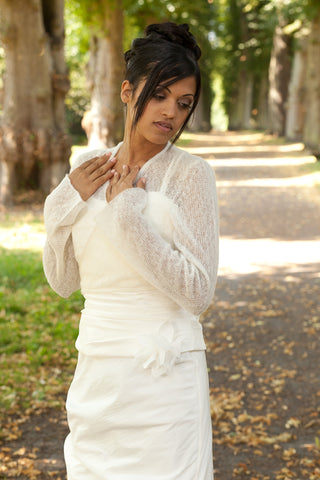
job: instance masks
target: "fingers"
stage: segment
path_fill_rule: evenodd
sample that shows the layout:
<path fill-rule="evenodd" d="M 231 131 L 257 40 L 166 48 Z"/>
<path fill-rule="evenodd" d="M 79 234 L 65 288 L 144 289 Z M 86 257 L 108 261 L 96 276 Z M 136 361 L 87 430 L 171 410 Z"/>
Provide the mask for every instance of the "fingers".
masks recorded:
<path fill-rule="evenodd" d="M 118 192 L 115 192 L 115 188 L 120 178 L 120 176 L 118 172 L 113 170 L 111 172 L 112 176 L 107 187 L 106 194 L 106 198 L 109 203 L 115 196 L 116 196 Z"/>
<path fill-rule="evenodd" d="M 146 179 L 144 178 L 140 178 L 142 179 L 139 179 L 136 185 L 136 187 L 140 188 L 145 189 L 146 185 Z"/>
<path fill-rule="evenodd" d="M 125 183 L 128 187 L 132 187 L 136 177 L 139 171 L 139 166 L 134 166 L 131 170 L 130 167 L 128 165 L 124 165 L 122 171 L 120 181 L 121 182 Z"/>
<path fill-rule="evenodd" d="M 104 182 L 110 179 L 113 175 L 114 171 L 112 167 L 115 165 L 105 165 L 95 170 L 90 176 L 91 181 L 94 183 L 99 183 L 100 181 Z"/>
<path fill-rule="evenodd" d="M 109 152 L 99 157 L 95 157 L 85 162 L 70 173 L 69 178 L 71 183 L 79 193 L 83 200 L 87 200 L 96 190 L 113 176 L 114 172 L 113 168 L 116 162 L 116 158 L 110 159 L 111 154 Z"/>
<path fill-rule="evenodd" d="M 111 172 L 112 176 L 110 180 L 109 185 L 112 187 L 113 186 L 119 181 L 120 177 L 119 173 L 116 171 L 115 170 L 112 174 L 112 170 Z"/>
<path fill-rule="evenodd" d="M 81 169 L 85 170 L 87 174 L 92 176 L 96 178 L 98 176 L 99 176 L 112 168 L 116 162 L 115 158 L 110 159 L 111 155 L 111 152 L 109 152 L 99 157 L 95 157 L 83 163 L 80 167 Z"/>
<path fill-rule="evenodd" d="M 106 196 L 108 203 L 120 193 L 135 186 L 134 183 L 140 169 L 137 165 L 131 169 L 128 165 L 124 165 L 122 169 L 121 174 L 117 171 L 111 170 L 111 173 L 115 172 L 113 176 L 110 180 L 106 193 Z M 145 189 L 146 185 L 146 179 L 143 177 L 137 181 L 136 186 L 140 188 Z"/>
<path fill-rule="evenodd" d="M 116 162 L 115 158 L 110 159 L 110 155 L 106 154 L 101 157 L 97 157 L 90 163 L 84 168 L 89 177 L 92 182 L 97 188 L 107 181 L 113 177 L 114 172 L 113 168 Z"/>
<path fill-rule="evenodd" d="M 105 183 L 109 180 L 112 180 L 114 176 L 115 170 L 110 170 L 105 173 L 97 177 L 92 181 L 92 185 L 93 185 L 95 190 Z"/>

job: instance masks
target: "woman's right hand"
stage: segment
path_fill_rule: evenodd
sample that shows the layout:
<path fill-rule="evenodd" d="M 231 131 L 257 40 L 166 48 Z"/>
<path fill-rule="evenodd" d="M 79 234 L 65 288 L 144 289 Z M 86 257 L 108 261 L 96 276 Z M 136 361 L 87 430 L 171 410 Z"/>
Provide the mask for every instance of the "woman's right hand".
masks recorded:
<path fill-rule="evenodd" d="M 137 175 L 139 171 L 139 166 L 135 166 L 130 169 L 129 165 L 124 165 L 122 169 L 122 173 L 121 175 L 116 171 L 111 181 L 110 181 L 106 191 L 106 196 L 108 203 L 114 199 L 117 195 L 123 191 L 134 187 L 134 183 Z M 137 180 L 136 187 L 140 188 L 145 189 L 146 184 L 146 180 L 144 177 Z"/>
<path fill-rule="evenodd" d="M 115 158 L 110 159 L 111 153 L 109 152 L 99 157 L 95 157 L 83 163 L 69 174 L 69 178 L 72 185 L 79 193 L 82 199 L 85 201 L 102 185 L 107 181 L 113 177 L 115 171 L 113 169 L 116 162 Z"/>

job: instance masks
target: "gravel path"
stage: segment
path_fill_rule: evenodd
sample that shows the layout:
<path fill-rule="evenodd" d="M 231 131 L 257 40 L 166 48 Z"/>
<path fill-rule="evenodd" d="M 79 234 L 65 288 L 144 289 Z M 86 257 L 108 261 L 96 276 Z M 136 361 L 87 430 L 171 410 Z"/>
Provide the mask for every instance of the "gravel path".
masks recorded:
<path fill-rule="evenodd" d="M 301 144 L 287 144 L 260 134 L 232 133 L 195 136 L 189 148 L 194 153 L 199 153 L 215 167 L 220 208 L 220 269 L 215 298 L 212 306 L 203 317 L 208 349 L 214 435 L 215 480 L 229 480 L 233 478 L 258 480 L 320 479 L 320 353 L 319 344 L 320 322 L 320 189 L 315 183 L 320 181 L 319 174 L 312 173 L 314 158 L 305 153 Z"/>

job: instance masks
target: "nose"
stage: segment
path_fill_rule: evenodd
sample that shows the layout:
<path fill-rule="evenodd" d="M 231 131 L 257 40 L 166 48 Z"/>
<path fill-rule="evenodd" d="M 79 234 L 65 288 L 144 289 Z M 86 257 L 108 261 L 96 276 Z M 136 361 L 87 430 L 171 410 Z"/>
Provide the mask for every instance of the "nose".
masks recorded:
<path fill-rule="evenodd" d="M 172 99 L 167 99 L 162 105 L 162 115 L 166 117 L 171 119 L 174 118 L 176 109 L 176 105 L 174 100 Z"/>

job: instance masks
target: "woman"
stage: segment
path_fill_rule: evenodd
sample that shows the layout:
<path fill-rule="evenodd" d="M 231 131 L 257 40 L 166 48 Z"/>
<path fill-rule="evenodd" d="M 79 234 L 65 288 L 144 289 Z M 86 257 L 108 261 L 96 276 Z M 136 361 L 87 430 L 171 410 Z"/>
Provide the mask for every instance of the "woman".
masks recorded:
<path fill-rule="evenodd" d="M 126 75 L 121 90 L 121 98 L 127 109 L 124 140 L 112 150 L 89 152 L 79 157 L 71 172 L 47 198 L 45 206 L 47 237 L 44 253 L 44 269 L 49 282 L 55 291 L 65 297 L 80 288 L 85 298 L 76 345 L 79 352 L 77 368 L 67 397 L 67 409 L 70 432 L 65 443 L 65 456 L 69 480 L 213 480 L 211 424 L 205 348 L 199 316 L 210 304 L 216 283 L 218 247 L 218 220 L 214 173 L 206 162 L 179 149 L 173 143 L 184 129 L 198 102 L 200 90 L 200 75 L 197 63 L 201 52 L 187 26 L 166 23 L 151 25 L 146 29 L 146 37 L 136 39 L 126 54 Z"/>

